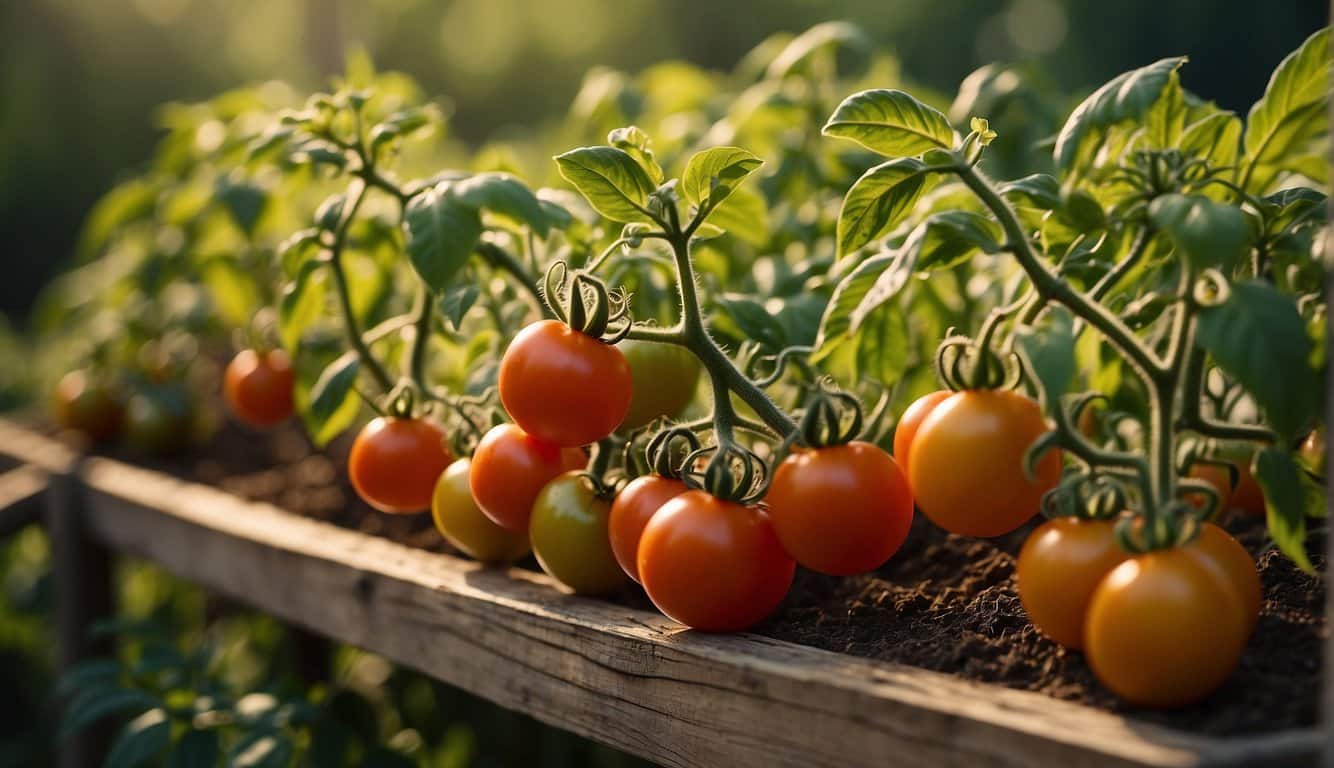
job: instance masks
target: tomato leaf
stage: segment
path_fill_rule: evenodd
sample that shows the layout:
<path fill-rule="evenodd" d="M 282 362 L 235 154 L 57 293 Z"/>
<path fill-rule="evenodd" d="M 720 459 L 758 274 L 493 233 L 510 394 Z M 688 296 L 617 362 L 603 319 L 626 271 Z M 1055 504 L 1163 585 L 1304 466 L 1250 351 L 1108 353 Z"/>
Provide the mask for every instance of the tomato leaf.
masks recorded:
<path fill-rule="evenodd" d="M 681 191 L 686 201 L 702 209 L 713 209 L 727 199 L 741 182 L 762 165 L 762 161 L 750 152 L 736 147 L 716 147 L 701 151 L 690 158 L 681 179 Z"/>
<path fill-rule="evenodd" d="M 135 768 L 153 759 L 165 751 L 170 744 L 172 723 L 162 708 L 155 708 L 147 711 L 125 724 L 110 748 L 103 763 L 104 768 Z"/>
<path fill-rule="evenodd" d="M 772 60 L 767 67 L 767 78 L 778 79 L 797 73 L 807 73 L 818 67 L 819 60 L 827 61 L 841 53 L 851 60 L 850 71 L 861 71 L 869 61 L 872 45 L 865 33 L 857 26 L 845 21 L 832 21 L 815 25 L 790 41 Z"/>
<path fill-rule="evenodd" d="M 753 339 L 771 351 L 781 350 L 788 345 L 787 336 L 782 324 L 770 313 L 760 301 L 741 294 L 724 294 L 718 298 L 718 303 L 725 313 L 725 317 L 719 320 L 730 320 L 741 333 L 741 337 Z"/>
<path fill-rule="evenodd" d="M 1211 354 L 1219 366 L 1251 394 L 1271 425 L 1285 440 L 1296 436 L 1319 412 L 1321 383 L 1310 363 L 1312 344 L 1294 300 L 1266 283 L 1255 281 L 1233 285 L 1228 297 L 1219 305 L 1201 309 L 1198 320 L 1197 343 Z"/>
<path fill-rule="evenodd" d="M 1249 249 L 1251 233 L 1244 213 L 1238 207 L 1215 202 L 1205 197 L 1192 195 L 1168 194 L 1156 198 L 1150 206 L 1150 216 L 1154 224 L 1168 235 L 1179 255 L 1196 269 L 1217 268 L 1229 273 L 1242 259 Z"/>
<path fill-rule="evenodd" d="M 1006 199 L 1017 200 L 1030 207 L 1045 210 L 1054 210 L 1060 206 L 1061 202 L 1059 181 L 1047 174 L 1037 173 L 1001 185 L 998 190 Z"/>
<path fill-rule="evenodd" d="M 841 258 L 867 244 L 890 229 L 905 217 L 925 190 L 933 174 L 932 169 L 916 158 L 899 158 L 871 168 L 856 181 L 845 196 L 837 225 L 838 254 Z"/>
<path fill-rule="evenodd" d="M 1214 168 L 1225 168 L 1233 166 L 1237 163 L 1242 127 L 1240 119 L 1230 112 L 1216 112 L 1188 125 L 1181 134 L 1177 146 L 1186 155 L 1201 158 Z"/>
<path fill-rule="evenodd" d="M 640 128 L 634 125 L 612 130 L 608 136 L 607 143 L 611 146 L 622 150 L 635 159 L 645 171 L 654 184 L 662 184 L 665 178 L 664 172 L 657 161 L 651 148 L 651 141 L 648 135 Z"/>
<path fill-rule="evenodd" d="M 649 196 L 657 187 L 636 160 L 624 151 L 611 147 L 585 147 L 569 151 L 555 158 L 561 176 L 572 184 L 602 216 L 617 222 L 638 222 L 653 223 L 645 209 Z"/>
<path fill-rule="evenodd" d="M 336 359 L 325 368 L 311 388 L 309 406 L 305 411 L 307 427 L 313 441 L 319 446 L 323 446 L 353 423 L 361 405 L 354 389 L 360 367 L 360 361 L 355 352 L 351 351 Z"/>
<path fill-rule="evenodd" d="M 1169 83 L 1172 75 L 1185 61 L 1184 56 L 1164 59 L 1144 67 L 1121 74 L 1096 90 L 1075 108 L 1058 134 L 1054 150 L 1054 158 L 1057 168 L 1064 173 L 1070 173 L 1090 148 L 1101 144 L 1109 127 L 1126 120 L 1141 118 L 1157 100 Z"/>
<path fill-rule="evenodd" d="M 454 330 L 458 330 L 464 317 L 468 311 L 475 303 L 480 294 L 480 287 L 474 282 L 468 281 L 448 288 L 439 300 L 439 310 L 449 321 Z"/>
<path fill-rule="evenodd" d="M 1281 551 L 1305 572 L 1314 574 L 1314 569 L 1307 556 L 1305 549 L 1306 517 L 1306 495 L 1301 479 L 1300 469 L 1290 454 L 1274 447 L 1266 447 L 1257 453 L 1254 463 L 1254 475 L 1263 492 L 1265 499 L 1267 525 L 1271 538 Z"/>
<path fill-rule="evenodd" d="M 59 731 L 60 738 L 66 738 L 111 715 L 138 714 L 160 705 L 158 698 L 142 691 L 103 685 L 98 685 L 81 689 L 66 709 Z"/>
<path fill-rule="evenodd" d="M 238 228 L 248 237 L 254 234 L 255 228 L 268 203 L 268 195 L 264 189 L 251 183 L 229 179 L 224 179 L 218 183 L 215 195 Z"/>
<path fill-rule="evenodd" d="M 1287 161 L 1301 154 L 1298 150 L 1308 141 L 1328 131 L 1327 108 L 1330 77 L 1330 32 L 1328 28 L 1315 33 L 1280 63 L 1273 73 L 1263 96 L 1249 111 L 1243 144 L 1245 172 L 1242 176 L 1242 184 L 1251 192 L 1264 192 L 1258 181 L 1263 177 L 1255 173 L 1260 166 L 1271 166 L 1284 170 L 1292 170 Z"/>
<path fill-rule="evenodd" d="M 450 194 L 464 205 L 489 212 L 520 226 L 525 226 L 541 237 L 546 237 L 553 223 L 542 203 L 528 186 L 514 176 L 506 173 L 493 172 L 478 174 L 453 183 L 449 189 Z"/>
<path fill-rule="evenodd" d="M 217 730 L 191 730 L 185 734 L 169 753 L 166 763 L 166 768 L 193 768 L 216 765 L 221 752 Z"/>
<path fill-rule="evenodd" d="M 949 149 L 953 147 L 955 137 L 946 115 L 902 91 L 890 89 L 874 89 L 860 92 L 849 97 L 840 104 L 823 128 L 824 135 L 850 139 L 873 151 L 888 157 L 903 157 L 919 155 L 932 148 Z"/>
<path fill-rule="evenodd" d="M 707 220 L 732 235 L 755 245 L 763 245 L 769 238 L 770 223 L 767 206 L 764 198 L 760 193 L 744 187 L 733 190 L 723 203 L 712 210 Z"/>
<path fill-rule="evenodd" d="M 1076 342 L 1073 330 L 1073 315 L 1061 305 L 1050 308 L 1040 325 L 1019 327 L 1016 331 L 1017 350 L 1024 361 L 1026 369 L 1033 375 L 1040 389 L 1042 402 L 1049 413 L 1054 413 L 1061 405 L 1061 398 L 1068 392 L 1073 381 L 1076 369 Z"/>
<path fill-rule="evenodd" d="M 466 263 L 477 243 L 482 231 L 482 224 L 477 210 L 457 198 L 452 189 L 454 182 L 442 182 L 410 199 L 405 211 L 404 222 L 407 232 L 406 248 L 411 262 L 419 275 L 431 290 L 438 293 L 446 289 L 453 278 Z"/>

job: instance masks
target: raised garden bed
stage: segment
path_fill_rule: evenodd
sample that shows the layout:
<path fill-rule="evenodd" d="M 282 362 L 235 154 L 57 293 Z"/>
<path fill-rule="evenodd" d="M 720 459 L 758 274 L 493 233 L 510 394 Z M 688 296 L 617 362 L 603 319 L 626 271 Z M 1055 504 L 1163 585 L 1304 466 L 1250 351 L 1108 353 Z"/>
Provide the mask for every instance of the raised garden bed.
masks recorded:
<path fill-rule="evenodd" d="M 4 498 L 30 510 L 43 473 L 81 491 L 49 494 L 48 511 L 73 503 L 92 538 L 109 549 L 153 560 L 183 578 L 338 641 L 365 648 L 545 722 L 667 765 L 977 765 L 1298 765 L 1314 763 L 1323 737 L 1315 726 L 1227 736 L 1201 733 L 1061 700 L 1043 694 L 969 681 L 938 672 L 823 650 L 755 634 L 716 636 L 687 631 L 655 613 L 628 605 L 566 595 L 543 575 L 520 568 L 504 571 L 284 511 L 269 503 L 249 502 L 224 491 L 112 459 L 79 457 L 58 442 L 21 425 L 0 421 L 0 452 L 23 465 L 3 475 Z"/>

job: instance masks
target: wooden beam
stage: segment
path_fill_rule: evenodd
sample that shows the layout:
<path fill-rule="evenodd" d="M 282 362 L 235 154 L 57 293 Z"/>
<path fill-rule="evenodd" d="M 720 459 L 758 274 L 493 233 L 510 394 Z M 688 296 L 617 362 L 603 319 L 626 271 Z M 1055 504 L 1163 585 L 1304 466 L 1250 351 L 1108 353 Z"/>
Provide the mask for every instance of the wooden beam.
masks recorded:
<path fill-rule="evenodd" d="M 46 472 L 35 467 L 25 465 L 0 475 L 0 538 L 8 537 L 26 526 L 41 521 L 44 508 L 43 497 L 48 485 L 48 477 Z"/>

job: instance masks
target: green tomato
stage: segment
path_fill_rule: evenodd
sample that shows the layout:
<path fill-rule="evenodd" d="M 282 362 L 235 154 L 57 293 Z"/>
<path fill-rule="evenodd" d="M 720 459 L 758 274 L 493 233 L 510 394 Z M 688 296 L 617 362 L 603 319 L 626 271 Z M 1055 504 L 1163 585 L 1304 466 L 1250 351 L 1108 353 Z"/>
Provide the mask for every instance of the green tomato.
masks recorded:
<path fill-rule="evenodd" d="M 581 472 L 575 471 L 559 475 L 545 486 L 534 503 L 529 525 L 529 537 L 533 552 L 542 568 L 555 579 L 579 594 L 604 594 L 615 591 L 625 582 L 626 576 L 615 559 L 609 538 L 608 527 L 610 503 L 596 496 L 590 483 Z"/>
<path fill-rule="evenodd" d="M 134 393 L 127 401 L 125 415 L 124 440 L 128 448 L 137 453 L 152 456 L 162 456 L 181 450 L 189 444 L 193 427 L 194 409 L 189 392 L 182 386 L 175 384 L 159 384 L 145 387 Z"/>
<path fill-rule="evenodd" d="M 470 458 L 461 458 L 451 463 L 440 476 L 435 486 L 432 503 L 432 517 L 437 529 L 450 544 L 470 556 L 482 562 L 502 564 L 511 563 L 529 552 L 527 536 L 504 529 L 485 516 L 472 496 L 469 479 L 472 462 Z"/>
<path fill-rule="evenodd" d="M 696 392 L 701 366 L 694 354 L 686 348 L 672 344 L 626 340 L 617 345 L 630 365 L 633 391 L 630 407 L 621 425 L 621 429 L 632 429 L 644 426 L 657 417 L 676 417 L 690 404 Z"/>

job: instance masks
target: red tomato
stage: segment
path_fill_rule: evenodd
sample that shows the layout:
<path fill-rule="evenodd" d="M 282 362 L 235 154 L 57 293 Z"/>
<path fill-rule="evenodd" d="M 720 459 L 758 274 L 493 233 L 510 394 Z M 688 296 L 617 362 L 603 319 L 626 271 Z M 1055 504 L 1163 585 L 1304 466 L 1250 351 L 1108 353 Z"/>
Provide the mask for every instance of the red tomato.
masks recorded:
<path fill-rule="evenodd" d="M 61 427 L 82 433 L 93 442 L 104 442 L 115 438 L 120 432 L 125 420 L 125 410 L 112 388 L 96 380 L 87 371 L 75 370 L 64 375 L 58 383 L 53 393 L 53 408 L 56 421 Z"/>
<path fill-rule="evenodd" d="M 1059 450 L 1048 450 L 1036 465 L 1036 481 L 1028 480 L 1022 462 L 1027 449 L 1047 431 L 1040 407 L 1033 399 L 1011 391 L 971 390 L 958 392 L 937 405 L 922 423 L 910 449 L 909 481 L 918 506 L 935 524 L 952 533 L 973 536 L 997 536 L 1013 531 L 1038 512 L 1042 496 L 1059 482 L 1063 465 Z"/>
<path fill-rule="evenodd" d="M 1216 514 L 1220 513 L 1230 508 L 1232 492 L 1230 472 L 1224 467 L 1213 464 L 1196 463 L 1190 468 L 1189 477 L 1202 480 L 1212 485 L 1218 494 L 1218 503 L 1214 510 Z M 1203 509 L 1207 502 L 1205 494 L 1196 492 L 1189 492 L 1184 495 L 1184 499 L 1198 509 Z"/>
<path fill-rule="evenodd" d="M 904 411 L 895 428 L 893 447 L 893 456 L 904 476 L 908 477 L 908 464 L 911 446 L 925 418 L 942 402 L 954 393 L 949 390 L 940 390 L 920 397 Z"/>
<path fill-rule="evenodd" d="M 1130 559 L 1115 568 L 1100 582 L 1091 599 L 1085 625 L 1085 657 L 1098 679 L 1118 696 L 1137 706 L 1164 708 L 1180 707 L 1201 700 L 1219 687 L 1234 670 L 1245 647 L 1248 625 L 1240 595 L 1224 572 L 1198 553 L 1180 548 L 1153 552 Z"/>
<path fill-rule="evenodd" d="M 293 396 L 294 374 L 287 355 L 284 351 L 275 349 L 263 354 L 248 348 L 237 354 L 228 365 L 224 373 L 223 390 L 224 398 L 231 412 L 237 419 L 250 426 L 260 428 L 273 426 L 289 418 L 293 412 Z"/>
<path fill-rule="evenodd" d="M 1251 457 L 1246 457 L 1236 463 L 1239 472 L 1238 481 L 1231 498 L 1231 506 L 1242 510 L 1249 515 L 1262 518 L 1266 516 L 1266 504 L 1263 491 L 1251 471 Z"/>
<path fill-rule="evenodd" d="M 499 373 L 499 391 L 504 407 L 520 428 L 539 439 L 559 446 L 574 447 L 593 443 L 612 433 L 627 415 L 632 395 L 632 374 L 624 355 L 617 349 L 555 320 L 544 320 L 529 325 L 516 336 L 502 358 Z"/>
<path fill-rule="evenodd" d="M 1130 557 L 1119 547 L 1114 532 L 1115 522 L 1110 520 L 1085 520 L 1069 517 L 1052 519 L 1038 528 L 1028 537 L 1017 559 L 1016 578 L 1020 599 L 1030 620 L 1044 635 L 1065 646 L 1077 649 L 1084 647 L 1084 625 L 1090 600 L 1099 583 L 1114 568 Z"/>
<path fill-rule="evenodd" d="M 890 558 L 906 539 L 913 515 L 913 500 L 906 480 L 896 463 L 885 451 L 870 443 L 856 442 L 793 453 L 778 466 L 765 498 L 770 518 L 783 547 L 805 568 L 832 575 L 849 575 L 874 570 Z"/>
<path fill-rule="evenodd" d="M 469 480 L 472 495 L 485 515 L 504 529 L 517 533 L 527 533 L 534 502 L 545 485 L 563 472 L 585 468 L 587 456 L 579 448 L 561 448 L 531 436 L 513 424 L 502 424 L 494 427 L 485 434 L 475 450 Z"/>
<path fill-rule="evenodd" d="M 436 482 L 451 462 L 441 430 L 426 420 L 379 417 L 368 423 L 355 438 L 348 460 L 349 478 L 358 495 L 374 508 L 387 513 L 415 513 L 430 507 Z"/>
<path fill-rule="evenodd" d="M 784 550 L 763 509 L 720 500 L 703 491 L 693 490 L 669 500 L 652 516 L 644 530 L 638 553 L 638 570 L 647 595 L 666 616 L 695 629 L 716 632 L 740 631 L 753 625 L 774 611 L 788 592 L 795 572 L 795 561 Z"/>
<path fill-rule="evenodd" d="M 640 581 L 637 562 L 637 554 L 642 533 L 649 520 L 667 501 L 686 492 L 688 487 L 680 480 L 653 475 L 647 475 L 634 479 L 617 494 L 611 506 L 609 525 L 610 542 L 616 559 L 622 569 L 636 582 Z"/>

